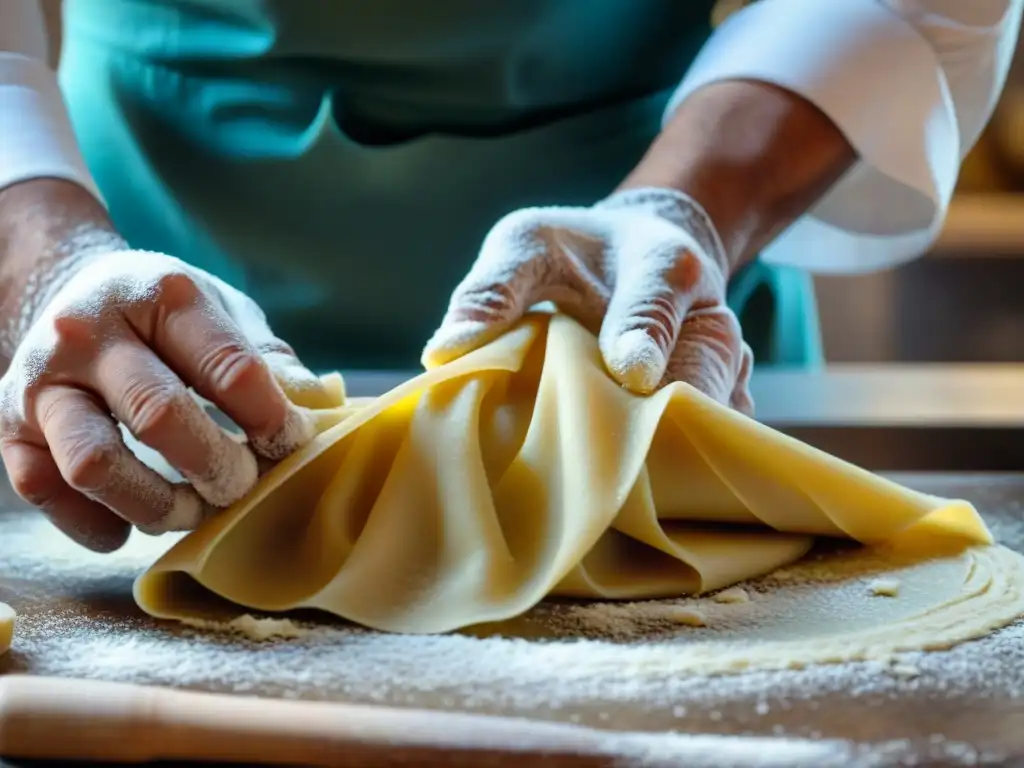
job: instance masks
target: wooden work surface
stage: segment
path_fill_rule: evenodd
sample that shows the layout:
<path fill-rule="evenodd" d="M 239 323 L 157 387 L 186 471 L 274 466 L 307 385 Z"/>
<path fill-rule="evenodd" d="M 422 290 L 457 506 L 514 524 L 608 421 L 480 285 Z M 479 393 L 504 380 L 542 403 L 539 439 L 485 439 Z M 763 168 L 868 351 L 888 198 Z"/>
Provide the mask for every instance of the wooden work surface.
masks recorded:
<path fill-rule="evenodd" d="M 722 680 L 668 680 L 649 674 L 633 683 L 609 668 L 587 680 L 585 657 L 566 652 L 559 672 L 539 688 L 523 664 L 533 652 L 550 655 L 557 644 L 464 637 L 429 640 L 378 635 L 339 624 L 327 644 L 298 638 L 262 645 L 157 623 L 141 615 L 132 602 L 130 584 L 140 565 L 128 557 L 78 559 L 74 549 L 54 544 L 38 521 L 17 509 L 8 493 L 0 512 L 0 601 L 8 602 L 22 615 L 14 649 L 0 661 L 0 672 L 116 680 L 249 695 L 358 702 L 494 714 L 568 722 L 604 730 L 767 736 L 776 740 L 731 760 L 729 764 L 761 766 L 769 755 L 773 764 L 939 765 L 1018 764 L 1024 757 L 1024 644 L 1014 640 L 1024 635 L 1019 626 L 948 652 L 922 655 L 908 679 L 883 666 L 847 665 L 748 675 Z M 924 491 L 969 499 L 977 505 L 1004 544 L 1024 550 L 1024 475 L 916 475 L 897 478 Z M 843 745 L 845 758 L 832 764 L 795 739 Z M 424 667 L 434 664 L 452 678 L 445 680 Z M 45 536 L 47 544 L 34 550 L 32 537 Z M 520 667 L 501 674 L 507 657 Z"/>

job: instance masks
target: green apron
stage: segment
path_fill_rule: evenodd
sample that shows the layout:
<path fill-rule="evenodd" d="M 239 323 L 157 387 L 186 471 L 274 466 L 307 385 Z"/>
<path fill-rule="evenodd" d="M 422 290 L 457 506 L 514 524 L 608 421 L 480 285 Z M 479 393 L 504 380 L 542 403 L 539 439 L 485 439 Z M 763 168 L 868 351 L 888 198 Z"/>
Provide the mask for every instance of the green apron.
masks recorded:
<path fill-rule="evenodd" d="M 657 133 L 666 101 L 710 31 L 711 2 L 651 0 L 435 0 L 429 3 L 384 0 L 67 0 L 61 83 L 87 160 L 122 232 L 134 246 L 174 254 L 235 284 L 265 308 L 273 328 L 314 368 L 412 367 L 489 227 L 507 212 L 529 205 L 588 205 L 607 195 L 638 161 Z M 822 359 L 810 278 L 802 272 L 755 263 L 732 281 L 730 300 L 760 363 L 811 365 Z"/>

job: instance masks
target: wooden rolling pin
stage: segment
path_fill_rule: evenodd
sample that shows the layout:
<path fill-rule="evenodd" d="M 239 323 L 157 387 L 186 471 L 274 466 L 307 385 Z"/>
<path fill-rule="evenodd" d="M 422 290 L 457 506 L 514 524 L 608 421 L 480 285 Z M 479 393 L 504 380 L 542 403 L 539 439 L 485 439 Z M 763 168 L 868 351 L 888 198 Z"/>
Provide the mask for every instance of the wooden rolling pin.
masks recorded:
<path fill-rule="evenodd" d="M 143 762 L 155 760 L 195 760 L 258 763 L 347 766 L 407 761 L 420 765 L 482 764 L 497 765 L 520 763 L 524 757 L 557 759 L 559 765 L 612 765 L 614 756 L 605 734 L 579 727 L 486 716 L 348 704 L 304 702 L 200 693 L 128 684 L 15 675 L 0 677 L 0 755 L 10 758 L 35 759 L 79 759 L 109 762 Z"/>
<path fill-rule="evenodd" d="M 194 761 L 317 766 L 489 766 L 554 765 L 565 767 L 749 765 L 753 755 L 758 766 L 826 765 L 844 746 L 839 742 L 700 735 L 618 734 L 576 726 L 490 716 L 350 704 L 303 702 L 190 692 L 128 684 L 15 675 L 0 677 L 0 756 L 15 759 L 85 760 L 104 762 Z"/>
<path fill-rule="evenodd" d="M 200 693 L 119 683 L 12 675 L 0 678 L 0 756 L 15 759 L 88 760 L 100 762 L 209 761 L 257 764 L 340 766 L 388 765 L 459 766 L 551 765 L 566 766 L 678 765 L 679 751 L 654 744 L 653 754 L 643 734 L 617 735 L 575 726 L 489 716 L 349 704 L 304 702 Z M 732 741 L 721 737 L 664 736 L 700 762 L 709 758 L 708 739 Z"/>

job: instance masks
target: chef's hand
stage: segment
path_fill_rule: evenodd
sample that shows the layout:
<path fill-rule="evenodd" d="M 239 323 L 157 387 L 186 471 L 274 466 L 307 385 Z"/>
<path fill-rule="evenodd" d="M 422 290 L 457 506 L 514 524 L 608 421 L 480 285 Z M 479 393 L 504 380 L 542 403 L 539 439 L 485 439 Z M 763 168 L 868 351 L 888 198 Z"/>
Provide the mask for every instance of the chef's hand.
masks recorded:
<path fill-rule="evenodd" d="M 257 480 L 257 456 L 278 460 L 312 438 L 312 423 L 285 395 L 285 390 L 316 401 L 320 381 L 299 363 L 292 350 L 272 333 L 261 310 L 251 299 L 213 276 L 166 255 L 132 250 L 94 251 L 62 262 L 59 272 L 29 282 L 48 294 L 16 349 L 10 366 L 0 383 L 0 452 L 16 493 L 45 512 L 60 529 L 85 546 L 100 551 L 116 549 L 124 542 L 132 524 L 150 533 L 192 529 L 214 508 L 230 505 L 249 491 Z M 159 453 L 187 482 L 174 484 L 143 463 L 126 447 L 117 421 L 143 444 Z M 248 444 L 228 436 L 193 397 L 189 388 L 219 407 L 247 434 Z"/>
<path fill-rule="evenodd" d="M 743 341 L 737 316 L 726 306 L 727 262 L 721 243 L 706 214 L 688 198 L 670 190 L 638 189 L 620 192 L 591 208 L 531 208 L 514 212 L 498 222 L 486 238 L 475 264 L 454 292 L 442 324 L 425 348 L 422 361 L 429 367 L 447 362 L 496 338 L 539 302 L 551 302 L 599 335 L 600 349 L 610 374 L 626 388 L 644 395 L 671 381 L 687 382 L 717 401 L 748 413 L 754 409 L 748 388 L 752 362 L 752 351 Z"/>

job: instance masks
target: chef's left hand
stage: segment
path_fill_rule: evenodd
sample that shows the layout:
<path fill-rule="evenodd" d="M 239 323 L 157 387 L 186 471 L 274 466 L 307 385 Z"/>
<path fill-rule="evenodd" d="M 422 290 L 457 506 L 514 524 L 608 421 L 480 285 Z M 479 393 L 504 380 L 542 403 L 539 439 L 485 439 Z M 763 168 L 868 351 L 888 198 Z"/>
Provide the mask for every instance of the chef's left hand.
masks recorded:
<path fill-rule="evenodd" d="M 626 388 L 644 395 L 671 381 L 687 382 L 717 401 L 750 414 L 754 407 L 748 390 L 753 356 L 742 336 L 738 319 L 725 303 L 729 268 L 720 240 L 706 214 L 687 197 L 668 189 L 625 190 L 592 207 L 532 208 L 519 210 L 501 219 L 487 235 L 475 264 L 453 293 L 447 313 L 422 355 L 427 368 L 446 363 L 498 337 L 537 303 L 550 302 L 598 334 L 600 348 L 609 373 Z"/>

